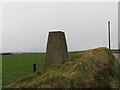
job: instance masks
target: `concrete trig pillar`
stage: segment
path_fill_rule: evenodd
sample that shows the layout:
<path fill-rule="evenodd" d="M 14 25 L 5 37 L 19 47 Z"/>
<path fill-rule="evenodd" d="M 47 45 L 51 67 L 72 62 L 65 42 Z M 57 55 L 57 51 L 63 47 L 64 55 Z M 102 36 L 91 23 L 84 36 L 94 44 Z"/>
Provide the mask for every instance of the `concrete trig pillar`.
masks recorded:
<path fill-rule="evenodd" d="M 52 31 L 54 32 L 49 32 L 48 40 L 47 45 L 46 55 L 45 66 L 45 70 L 49 67 L 54 64 L 55 65 L 59 65 L 65 62 L 63 61 L 66 61 L 68 56 L 68 53 L 66 40 L 64 32 L 58 31 Z"/>

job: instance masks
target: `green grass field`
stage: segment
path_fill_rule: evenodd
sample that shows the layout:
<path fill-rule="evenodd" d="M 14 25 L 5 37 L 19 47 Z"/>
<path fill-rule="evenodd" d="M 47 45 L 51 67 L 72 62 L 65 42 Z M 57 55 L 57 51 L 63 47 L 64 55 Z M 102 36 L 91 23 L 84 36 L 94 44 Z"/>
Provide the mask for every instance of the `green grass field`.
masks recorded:
<path fill-rule="evenodd" d="M 45 53 L 41 53 L 39 54 L 23 54 L 9 55 L 0 55 L 1 56 L 2 56 L 2 61 L 1 59 L 2 63 L 2 69 L 3 67 L 2 72 L 3 70 L 2 76 L 3 74 L 2 80 L 3 78 L 2 82 L 2 85 L 5 86 L 11 83 L 12 82 L 25 77 L 26 76 L 27 76 L 32 73 L 33 73 L 33 64 L 37 64 L 37 70 L 42 72 L 44 67 Z M 70 56 L 74 55 L 76 53 L 69 53 Z"/>
<path fill-rule="evenodd" d="M 1 54 L 0 56 L 2 56 L 2 71 L 3 71 L 2 74 L 3 75 L 2 79 L 3 79 L 2 83 L 3 87 L 8 85 L 13 82 L 22 78 L 24 78 L 28 76 L 32 73 L 33 73 L 33 64 L 36 64 L 37 66 L 37 70 L 41 72 L 42 72 L 44 68 L 45 54 L 46 53 L 43 53 L 39 54 L 24 54 L 8 55 L 3 55 L 3 57 Z M 76 53 L 69 53 L 69 55 L 70 57 L 75 56 L 78 52 Z M 117 61 L 116 64 L 116 69 L 118 69 L 117 65 Z"/>
<path fill-rule="evenodd" d="M 18 54 L 14 55 L 3 55 L 2 58 L 2 72 L 3 70 L 2 75 L 3 75 L 2 80 L 3 80 L 2 83 L 3 87 L 5 85 L 7 85 L 14 81 L 18 79 L 22 79 L 21 78 L 26 76 L 32 73 L 33 73 L 33 64 L 36 64 L 37 66 L 37 70 L 41 71 L 42 72 L 44 64 L 45 54 Z"/>
<path fill-rule="evenodd" d="M 40 72 L 32 73 L 25 77 L 13 82 L 5 87 L 3 88 L 119 88 L 120 82 L 120 65 L 116 59 L 112 54 L 107 48 L 96 48 L 98 49 L 94 49 L 81 52 L 74 53 L 70 53 L 68 58 L 67 61 L 60 65 L 54 65 L 49 68 L 44 72 L 42 73 Z"/>

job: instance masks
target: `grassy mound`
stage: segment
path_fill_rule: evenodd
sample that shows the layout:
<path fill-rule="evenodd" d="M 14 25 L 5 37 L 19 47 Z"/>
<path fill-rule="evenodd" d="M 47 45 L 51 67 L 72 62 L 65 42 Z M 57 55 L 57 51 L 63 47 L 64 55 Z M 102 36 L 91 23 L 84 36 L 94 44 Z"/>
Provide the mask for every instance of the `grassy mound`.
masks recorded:
<path fill-rule="evenodd" d="M 90 50 L 77 53 L 72 53 L 68 59 L 65 63 L 59 66 L 57 66 L 53 65 L 52 67 L 48 69 L 43 73 L 37 72 L 27 77 L 12 83 L 5 88 L 118 88 L 119 84 L 120 85 L 119 73 L 118 69 L 119 65 L 118 61 L 115 58 L 110 51 L 106 48 L 98 48 L 96 49 Z"/>

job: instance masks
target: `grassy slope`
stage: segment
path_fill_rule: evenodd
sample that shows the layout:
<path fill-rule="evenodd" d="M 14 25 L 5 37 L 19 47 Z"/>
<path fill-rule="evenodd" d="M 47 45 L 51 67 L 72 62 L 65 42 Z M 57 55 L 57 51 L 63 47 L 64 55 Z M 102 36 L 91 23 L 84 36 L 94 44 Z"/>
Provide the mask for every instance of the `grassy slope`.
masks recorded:
<path fill-rule="evenodd" d="M 3 55 L 2 58 L 3 63 L 2 61 L 3 75 L 3 86 L 6 85 L 7 85 L 16 80 L 24 77 L 25 76 L 26 76 L 33 72 L 33 66 L 31 65 L 36 64 L 37 64 L 37 69 L 41 71 L 43 70 L 43 69 L 45 54 L 18 54 L 14 55 Z"/>
<path fill-rule="evenodd" d="M 119 65 L 117 61 L 112 54 L 107 48 L 97 48 L 99 49 L 90 50 L 78 53 L 72 53 L 70 57 L 69 56 L 68 61 L 63 64 L 59 66 L 57 66 L 53 65 L 53 66 L 43 73 L 37 72 L 28 76 L 28 77 L 21 79 L 8 85 L 7 88 L 92 88 L 107 87 L 118 88 L 118 74 L 120 74 L 120 72 L 118 72 L 118 65 Z M 120 79 L 119 80 L 120 82 Z"/>

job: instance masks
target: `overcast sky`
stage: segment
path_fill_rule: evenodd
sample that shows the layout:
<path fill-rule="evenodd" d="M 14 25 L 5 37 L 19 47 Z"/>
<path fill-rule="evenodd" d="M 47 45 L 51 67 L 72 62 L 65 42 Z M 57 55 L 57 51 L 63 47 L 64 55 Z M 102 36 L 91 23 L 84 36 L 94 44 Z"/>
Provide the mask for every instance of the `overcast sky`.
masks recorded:
<path fill-rule="evenodd" d="M 111 43 L 112 49 L 118 49 L 118 3 L 116 2 L 64 2 L 25 2 L 9 2 L 5 3 L 2 3 L 2 30 L 2 42 L 2 48 L 0 48 L 0 51 L 3 50 L 3 52 L 42 52 L 46 51 L 46 49 L 48 33 L 50 30 L 61 30 L 65 32 L 69 51 L 78 51 L 83 50 L 100 47 L 108 47 L 108 38 L 107 25 L 107 21 L 111 20 Z"/>

